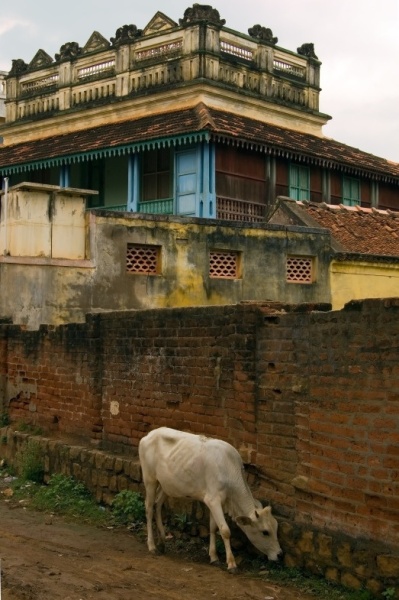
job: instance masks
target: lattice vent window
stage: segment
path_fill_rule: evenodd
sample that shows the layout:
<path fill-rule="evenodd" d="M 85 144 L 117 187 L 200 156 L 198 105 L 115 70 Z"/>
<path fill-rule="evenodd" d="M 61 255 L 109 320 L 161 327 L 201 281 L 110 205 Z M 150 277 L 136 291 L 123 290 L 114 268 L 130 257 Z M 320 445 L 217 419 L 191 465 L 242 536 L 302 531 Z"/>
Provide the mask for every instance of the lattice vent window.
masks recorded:
<path fill-rule="evenodd" d="M 239 278 L 239 263 L 240 253 L 232 251 L 211 251 L 209 259 L 209 276 L 212 278 L 235 279 Z"/>
<path fill-rule="evenodd" d="M 312 257 L 287 257 L 286 270 L 286 278 L 287 282 L 295 283 L 299 283 L 310 284 L 314 281 L 314 269 L 313 262 L 314 262 Z"/>
<path fill-rule="evenodd" d="M 161 252 L 161 246 L 139 244 L 128 244 L 126 256 L 126 269 L 128 273 L 154 275 L 160 274 L 161 266 L 160 262 Z"/>

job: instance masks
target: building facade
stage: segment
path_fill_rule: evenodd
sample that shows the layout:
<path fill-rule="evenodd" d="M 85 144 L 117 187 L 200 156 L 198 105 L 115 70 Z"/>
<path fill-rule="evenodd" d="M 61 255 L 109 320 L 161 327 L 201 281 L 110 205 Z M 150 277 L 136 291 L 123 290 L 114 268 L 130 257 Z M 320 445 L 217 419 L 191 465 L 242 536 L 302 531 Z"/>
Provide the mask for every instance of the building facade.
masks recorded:
<path fill-rule="evenodd" d="M 329 285 L 333 309 L 342 309 L 348 301 L 369 298 L 390 298 L 399 296 L 399 212 L 381 209 L 320 203 L 296 201 L 280 198 L 279 207 L 271 221 L 281 224 L 318 228 L 329 231 L 331 246 L 329 266 Z"/>
<path fill-rule="evenodd" d="M 254 223 L 228 222 L 221 220 L 100 210 L 85 211 L 85 204 L 93 192 L 39 184 L 18 184 L 2 194 L 3 218 L 0 228 L 0 315 L 29 329 L 38 329 L 41 324 L 84 323 L 87 313 L 195 306 L 227 305 L 268 300 L 289 303 L 330 303 L 329 268 L 331 242 L 329 231 L 317 228 Z"/>
<path fill-rule="evenodd" d="M 331 118 L 319 111 L 320 63 L 311 44 L 304 44 L 294 52 L 279 47 L 271 29 L 256 24 L 245 34 L 228 29 L 217 11 L 208 6 L 196 4 L 186 10 L 178 24 L 159 11 L 142 31 L 134 25 L 124 25 L 109 41 L 95 30 L 83 48 L 75 42 L 64 43 L 54 60 L 41 48 L 28 65 L 22 59 L 14 60 L 6 81 L 6 122 L 0 129 L 3 143 L 0 147 L 0 174 L 12 186 L 25 181 L 68 187 L 98 190 L 99 194 L 89 205 L 134 212 L 263 222 L 269 218 L 278 194 L 296 199 L 395 209 L 399 208 L 399 165 L 323 137 L 322 126 Z"/>

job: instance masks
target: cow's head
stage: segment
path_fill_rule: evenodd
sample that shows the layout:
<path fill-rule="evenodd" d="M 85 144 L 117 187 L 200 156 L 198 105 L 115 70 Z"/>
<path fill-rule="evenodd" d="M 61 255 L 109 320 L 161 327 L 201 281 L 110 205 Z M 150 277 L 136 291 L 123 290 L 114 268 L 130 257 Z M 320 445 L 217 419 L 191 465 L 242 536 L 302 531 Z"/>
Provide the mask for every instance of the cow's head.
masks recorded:
<path fill-rule="evenodd" d="M 272 561 L 278 560 L 282 555 L 282 551 L 277 537 L 278 525 L 277 521 L 272 515 L 270 506 L 264 508 L 256 509 L 250 517 L 245 516 L 241 516 L 236 519 L 236 522 L 243 531 L 254 546 L 261 552 L 267 555 L 268 559 Z"/>

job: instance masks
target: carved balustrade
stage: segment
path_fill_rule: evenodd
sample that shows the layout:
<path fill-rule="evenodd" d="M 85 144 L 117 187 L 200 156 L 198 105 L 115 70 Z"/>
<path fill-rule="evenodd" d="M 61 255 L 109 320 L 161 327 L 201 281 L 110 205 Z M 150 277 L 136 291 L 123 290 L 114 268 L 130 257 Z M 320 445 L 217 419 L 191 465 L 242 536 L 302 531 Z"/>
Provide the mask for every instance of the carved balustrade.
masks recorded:
<path fill-rule="evenodd" d="M 157 34 L 143 35 L 133 26 L 122 27 L 118 38 L 109 42 L 95 31 L 83 50 L 74 42 L 63 45 L 54 62 L 42 49 L 28 66 L 22 61 L 13 61 L 13 67 L 7 78 L 6 122 L 9 123 L 34 116 L 50 116 L 63 110 L 110 102 L 117 98 L 129 98 L 141 93 L 157 92 L 168 87 L 201 79 L 234 90 L 243 90 L 259 98 L 292 106 L 297 109 L 319 110 L 319 63 L 310 44 L 302 51 L 297 53 L 284 50 L 275 45 L 277 39 L 264 28 L 249 30 L 254 36 L 241 34 L 212 23 L 185 23 Z"/>

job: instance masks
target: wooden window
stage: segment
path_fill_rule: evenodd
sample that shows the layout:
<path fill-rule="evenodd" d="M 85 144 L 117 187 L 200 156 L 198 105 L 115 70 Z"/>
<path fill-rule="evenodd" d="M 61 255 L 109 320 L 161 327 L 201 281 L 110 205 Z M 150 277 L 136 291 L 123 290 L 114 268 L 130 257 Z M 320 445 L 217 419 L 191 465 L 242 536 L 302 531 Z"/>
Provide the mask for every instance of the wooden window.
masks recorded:
<path fill-rule="evenodd" d="M 353 206 L 360 205 L 361 200 L 360 199 L 360 181 L 354 178 L 344 177 L 343 180 L 343 193 L 342 204 L 349 206 Z"/>
<path fill-rule="evenodd" d="M 288 256 L 286 263 L 286 281 L 290 283 L 296 283 L 309 284 L 313 283 L 314 279 L 314 261 L 313 257 L 295 256 Z"/>
<path fill-rule="evenodd" d="M 216 195 L 225 198 L 235 199 L 250 202 L 265 204 L 266 200 L 266 172 L 264 155 L 258 154 L 241 149 L 221 146 L 217 148 L 216 157 Z"/>
<path fill-rule="evenodd" d="M 170 198 L 172 194 L 172 172 L 171 163 L 172 157 L 170 148 L 163 148 L 149 151 L 144 154 L 142 160 L 142 189 L 141 202 Z"/>
<path fill-rule="evenodd" d="M 292 164 L 290 165 L 289 178 L 290 179 L 289 186 L 289 197 L 298 201 L 305 200 L 310 200 L 310 172 L 308 167 Z"/>
<path fill-rule="evenodd" d="M 240 253 L 235 251 L 230 251 L 214 250 L 210 252 L 209 259 L 209 274 L 210 278 L 236 279 L 239 278 Z"/>
<path fill-rule="evenodd" d="M 159 275 L 161 271 L 161 246 L 142 244 L 127 244 L 126 261 L 126 272 L 136 274 Z"/>

